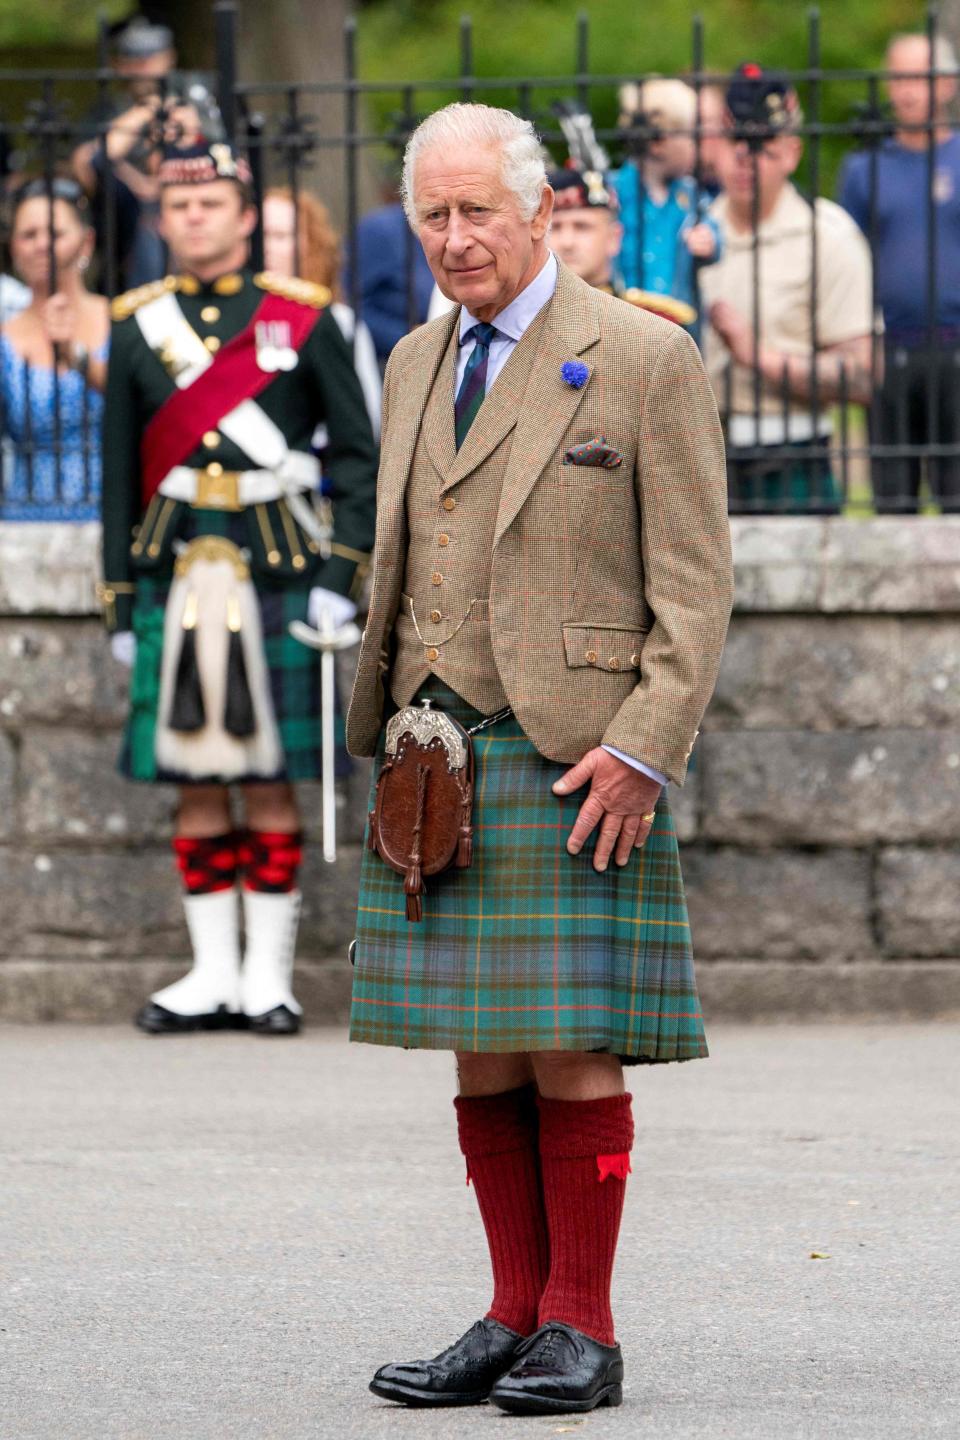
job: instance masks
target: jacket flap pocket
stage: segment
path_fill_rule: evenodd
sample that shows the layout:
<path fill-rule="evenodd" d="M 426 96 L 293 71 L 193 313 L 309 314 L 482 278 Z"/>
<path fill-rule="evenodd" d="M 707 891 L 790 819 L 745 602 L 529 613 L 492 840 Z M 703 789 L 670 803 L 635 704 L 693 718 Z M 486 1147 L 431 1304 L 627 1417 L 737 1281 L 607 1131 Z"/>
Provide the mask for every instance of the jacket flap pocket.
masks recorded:
<path fill-rule="evenodd" d="M 606 625 L 566 624 L 563 628 L 566 661 L 569 667 L 590 667 L 614 672 L 639 669 L 644 645 L 649 630 L 640 627 L 619 628 Z"/>

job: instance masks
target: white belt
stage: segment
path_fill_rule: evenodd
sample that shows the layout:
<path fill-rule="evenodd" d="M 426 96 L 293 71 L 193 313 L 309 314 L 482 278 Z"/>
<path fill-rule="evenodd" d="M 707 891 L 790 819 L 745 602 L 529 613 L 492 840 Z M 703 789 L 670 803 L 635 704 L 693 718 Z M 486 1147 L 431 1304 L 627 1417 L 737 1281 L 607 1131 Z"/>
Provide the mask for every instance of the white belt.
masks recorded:
<path fill-rule="evenodd" d="M 262 503 L 319 488 L 321 474 L 320 464 L 316 457 L 299 451 L 290 451 L 278 469 L 253 469 L 227 473 L 221 467 L 197 469 L 184 466 L 174 466 L 159 485 L 159 493 L 168 498 L 196 505 L 198 497 L 210 508 L 234 508 Z M 217 502 L 218 493 L 229 497 L 231 503 Z"/>

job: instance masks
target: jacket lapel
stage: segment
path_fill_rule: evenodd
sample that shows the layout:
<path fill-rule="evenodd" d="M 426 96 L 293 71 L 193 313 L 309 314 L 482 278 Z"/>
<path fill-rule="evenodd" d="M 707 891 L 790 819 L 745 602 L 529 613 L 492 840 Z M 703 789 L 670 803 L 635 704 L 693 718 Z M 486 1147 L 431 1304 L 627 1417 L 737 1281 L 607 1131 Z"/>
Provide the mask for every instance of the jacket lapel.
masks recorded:
<path fill-rule="evenodd" d="M 454 395 L 456 366 L 459 350 L 459 312 L 457 322 L 452 329 L 432 386 L 428 394 L 423 420 L 422 434 L 428 455 L 441 478 L 445 476 L 455 460 L 456 454 Z"/>
<path fill-rule="evenodd" d="M 502 489 L 494 540 L 496 544 L 517 515 L 576 412 L 591 382 L 590 377 L 580 389 L 565 382 L 560 371 L 564 363 L 589 351 L 600 339 L 598 307 L 591 288 L 560 264 L 556 291 L 548 310 L 520 408 L 517 430 Z M 592 375 L 592 367 L 588 359 L 585 363 Z"/>
<path fill-rule="evenodd" d="M 388 523 L 399 519 L 419 434 L 427 414 L 436 410 L 442 418 L 443 406 L 428 406 L 429 396 L 459 317 L 459 308 L 455 308 L 440 322 L 436 322 L 436 333 L 428 336 L 419 355 L 411 355 L 404 367 L 403 386 L 392 403 L 386 444 L 382 452 L 378 483 L 379 502 L 383 507 Z M 446 443 L 440 429 L 433 438 L 439 450 L 443 451 Z M 451 398 L 450 411 L 450 448 L 453 453 L 453 402 Z"/>

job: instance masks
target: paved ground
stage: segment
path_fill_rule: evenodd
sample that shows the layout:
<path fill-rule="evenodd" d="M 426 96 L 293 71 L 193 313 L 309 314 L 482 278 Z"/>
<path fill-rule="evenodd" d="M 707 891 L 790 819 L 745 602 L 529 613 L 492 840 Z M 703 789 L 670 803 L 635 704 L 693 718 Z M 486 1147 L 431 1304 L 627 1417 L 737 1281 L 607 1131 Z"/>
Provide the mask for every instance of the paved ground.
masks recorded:
<path fill-rule="evenodd" d="M 289 1043 L 236 1035 L 154 1041 L 126 1029 L 8 1028 L 0 1031 L 0 1435 L 5 1440 L 422 1440 L 572 1434 L 635 1440 L 788 1440 L 895 1440 L 960 1433 L 957 1404 L 958 1134 L 960 1026 L 714 1029 L 711 1061 L 636 1075 L 638 1137 L 615 1300 L 629 1370 L 624 1407 L 579 1420 L 511 1419 L 490 1408 L 428 1415 L 381 1404 L 364 1387 L 376 1363 L 439 1349 L 484 1308 L 487 1269 L 479 1226 L 454 1142 L 449 1058 L 349 1047 L 338 1032 L 315 1032 Z"/>

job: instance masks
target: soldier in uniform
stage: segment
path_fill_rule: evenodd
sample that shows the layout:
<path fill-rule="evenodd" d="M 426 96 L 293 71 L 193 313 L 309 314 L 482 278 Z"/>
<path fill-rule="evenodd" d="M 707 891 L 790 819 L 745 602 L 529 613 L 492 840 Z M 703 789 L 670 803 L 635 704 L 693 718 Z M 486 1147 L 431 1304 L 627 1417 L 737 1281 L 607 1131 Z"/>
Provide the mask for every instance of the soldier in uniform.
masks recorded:
<path fill-rule="evenodd" d="M 104 578 L 101 593 L 114 654 L 132 663 L 131 704 L 120 768 L 134 781 L 175 783 L 181 788 L 174 846 L 195 962 L 187 975 L 149 998 L 136 1023 L 153 1034 L 246 1025 L 262 1034 L 295 1033 L 301 1018 L 291 979 L 299 906 L 300 821 L 292 784 L 319 776 L 320 682 L 316 656 L 289 635 L 294 620 L 341 624 L 352 618 L 372 547 L 377 453 L 352 360 L 321 286 L 247 270 L 248 239 L 256 223 L 246 163 L 222 143 L 171 153 L 161 167 L 161 227 L 178 272 L 116 299 L 104 427 Z M 311 437 L 321 420 L 327 427 L 333 525 L 324 525 Z M 228 786 L 242 787 L 246 827 L 234 830 Z M 246 948 L 241 962 L 238 886 L 241 882 Z"/>
<path fill-rule="evenodd" d="M 554 192 L 555 200 L 550 229 L 550 245 L 557 257 L 582 279 L 594 287 L 685 326 L 692 324 L 696 317 L 693 307 L 670 296 L 623 285 L 615 266 L 623 236 L 617 192 L 600 171 L 565 168 L 550 173 L 549 183 Z"/>

